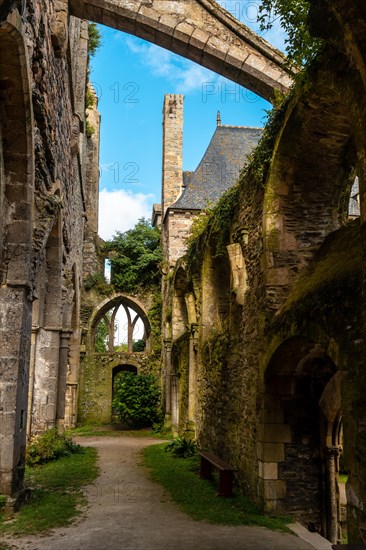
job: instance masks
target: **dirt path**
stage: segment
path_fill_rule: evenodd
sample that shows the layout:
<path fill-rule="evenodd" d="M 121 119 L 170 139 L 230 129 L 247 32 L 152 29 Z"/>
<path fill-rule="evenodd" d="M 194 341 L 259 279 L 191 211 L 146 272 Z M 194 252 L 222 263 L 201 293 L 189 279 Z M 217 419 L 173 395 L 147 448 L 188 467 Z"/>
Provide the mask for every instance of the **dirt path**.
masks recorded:
<path fill-rule="evenodd" d="M 143 468 L 139 466 L 141 449 L 150 444 L 157 444 L 156 439 L 124 437 L 117 438 L 106 437 L 84 438 L 81 444 L 98 448 L 101 474 L 94 484 L 85 488 L 89 504 L 81 520 L 69 527 L 55 530 L 47 536 L 16 539 L 11 541 L 13 548 L 25 550 L 183 550 L 307 550 L 314 548 L 295 536 L 278 532 L 273 532 L 261 527 L 237 527 L 212 525 L 207 523 L 193 521 L 178 509 L 161 486 L 146 479 Z"/>

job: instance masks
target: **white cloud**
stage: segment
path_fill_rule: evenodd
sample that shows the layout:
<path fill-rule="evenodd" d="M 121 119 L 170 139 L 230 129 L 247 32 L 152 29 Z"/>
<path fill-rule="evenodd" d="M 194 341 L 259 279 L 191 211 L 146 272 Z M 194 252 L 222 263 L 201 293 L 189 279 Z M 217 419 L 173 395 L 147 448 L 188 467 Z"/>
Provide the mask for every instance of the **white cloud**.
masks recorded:
<path fill-rule="evenodd" d="M 99 200 L 99 234 L 104 241 L 112 238 L 116 231 L 123 232 L 133 227 L 141 217 L 150 218 L 152 213 L 153 195 L 140 193 L 135 194 L 130 191 L 120 190 L 108 191 L 106 188 L 100 191 Z"/>
<path fill-rule="evenodd" d="M 137 41 L 136 39 L 130 37 L 126 39 L 127 45 L 131 52 L 138 55 L 142 63 L 151 70 L 152 75 L 166 78 L 174 87 L 176 92 L 183 93 L 187 93 L 196 90 L 202 90 L 202 82 L 216 82 L 219 76 L 211 71 L 186 59 L 180 57 L 167 50 L 155 45 Z"/>

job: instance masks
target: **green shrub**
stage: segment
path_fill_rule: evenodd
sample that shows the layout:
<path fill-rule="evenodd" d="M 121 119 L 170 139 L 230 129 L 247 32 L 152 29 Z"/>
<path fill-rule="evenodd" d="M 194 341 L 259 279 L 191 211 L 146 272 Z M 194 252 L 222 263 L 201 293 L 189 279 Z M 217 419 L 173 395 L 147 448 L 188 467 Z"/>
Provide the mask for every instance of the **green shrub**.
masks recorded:
<path fill-rule="evenodd" d="M 6 506 L 7 498 L 5 495 L 0 494 L 0 511 Z"/>
<path fill-rule="evenodd" d="M 80 445 L 74 443 L 71 438 L 59 433 L 56 428 L 52 428 L 41 435 L 35 436 L 32 440 L 27 449 L 26 456 L 26 463 L 28 466 L 32 466 L 55 460 L 63 456 L 68 456 L 72 454 L 81 452 L 82 448 Z"/>
<path fill-rule="evenodd" d="M 134 342 L 133 343 L 133 352 L 145 352 L 146 342 L 144 339 L 140 339 Z"/>
<path fill-rule="evenodd" d="M 125 422 L 130 428 L 141 428 L 150 426 L 159 419 L 158 406 L 160 395 L 160 390 L 157 384 L 155 376 L 149 375 L 137 375 L 133 373 L 126 372 L 122 372 L 116 376 L 114 383 L 114 393 L 113 406 L 118 413 L 122 422 Z"/>
<path fill-rule="evenodd" d="M 195 441 L 187 439 L 183 436 L 184 437 L 179 437 L 175 439 L 167 445 L 166 444 L 165 451 L 167 452 L 171 452 L 177 457 L 182 458 L 186 458 L 191 457 L 195 455 L 197 450 L 197 446 Z"/>

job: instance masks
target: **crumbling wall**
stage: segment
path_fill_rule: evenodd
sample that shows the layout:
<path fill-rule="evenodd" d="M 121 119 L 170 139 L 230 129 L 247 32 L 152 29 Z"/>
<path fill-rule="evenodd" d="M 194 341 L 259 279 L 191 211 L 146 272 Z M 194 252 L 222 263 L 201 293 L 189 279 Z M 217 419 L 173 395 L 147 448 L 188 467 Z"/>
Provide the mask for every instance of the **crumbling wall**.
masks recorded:
<path fill-rule="evenodd" d="M 79 354 L 73 353 L 78 343 L 81 274 L 83 270 L 82 250 L 83 246 L 87 187 L 85 172 L 87 141 L 85 130 L 85 88 L 87 76 L 87 55 L 88 35 L 87 22 L 70 18 L 66 1 L 51 2 L 31 0 L 25 3 L 13 2 L 2 6 L 0 23 L 1 55 L 0 63 L 2 103 L 0 116 L 1 136 L 1 239 L 2 285 L 0 291 L 1 329 L 1 364 L 12 362 L 11 381 L 4 372 L 1 383 L 6 391 L 2 393 L 2 415 L 0 492 L 17 498 L 22 491 L 26 434 L 35 433 L 51 426 L 64 424 L 66 381 L 70 365 L 77 371 Z M 72 383 L 77 384 L 77 373 Z"/>

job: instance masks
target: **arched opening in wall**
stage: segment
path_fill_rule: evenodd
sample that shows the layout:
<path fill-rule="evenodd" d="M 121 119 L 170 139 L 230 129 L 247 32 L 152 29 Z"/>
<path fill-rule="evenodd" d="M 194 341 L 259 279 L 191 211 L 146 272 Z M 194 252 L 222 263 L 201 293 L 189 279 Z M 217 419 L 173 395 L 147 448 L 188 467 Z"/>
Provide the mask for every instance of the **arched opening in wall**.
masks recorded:
<path fill-rule="evenodd" d="M 329 356 L 324 351 L 321 346 L 302 337 L 294 337 L 283 343 L 273 355 L 266 370 L 263 405 L 261 412 L 259 436 L 259 496 L 263 499 L 265 510 L 280 510 L 291 515 L 312 531 L 318 532 L 333 543 L 342 541 L 341 501 L 339 491 L 339 461 L 342 450 L 341 405 L 341 384 L 342 376 Z"/>
<path fill-rule="evenodd" d="M 215 247 L 211 246 L 207 250 L 204 259 L 202 271 L 202 290 L 201 317 L 203 341 L 200 350 L 197 372 L 198 390 L 200 397 L 197 407 L 201 407 L 200 413 L 202 417 L 199 438 L 203 445 L 215 446 L 217 450 L 225 444 L 226 430 L 226 415 L 230 398 L 228 390 L 230 377 L 230 372 L 228 360 L 230 343 L 239 332 L 240 325 L 231 326 L 231 270 L 228 253 L 217 256 L 215 252 Z"/>
<path fill-rule="evenodd" d="M 231 269 L 228 254 L 226 251 L 218 256 L 215 252 L 215 248 L 211 245 L 206 251 L 202 270 L 202 321 L 204 338 L 207 339 L 213 331 L 220 333 L 224 331 L 228 327 L 230 310 L 231 294 Z"/>
<path fill-rule="evenodd" d="M 112 369 L 112 423 L 118 423 L 120 420 L 118 410 L 114 405 L 114 400 L 116 396 L 116 386 L 121 378 L 121 374 L 127 373 L 131 373 L 137 375 L 138 371 L 136 366 L 129 364 L 120 364 Z"/>
<path fill-rule="evenodd" d="M 264 209 L 264 243 L 266 267 L 266 283 L 273 307 L 277 309 L 286 297 L 286 289 L 290 288 L 303 268 L 309 263 L 327 235 L 346 224 L 356 205 L 354 197 L 357 193 L 352 191 L 357 173 L 358 165 L 355 129 L 356 124 L 352 124 L 352 114 L 348 109 L 347 94 L 351 94 L 345 82 L 342 62 L 338 59 L 328 62 L 334 65 L 330 72 L 321 68 L 314 75 L 311 89 L 289 105 L 272 161 L 272 166 L 266 186 Z"/>
<path fill-rule="evenodd" d="M 149 352 L 151 348 L 151 327 L 145 312 L 139 304 L 134 300 L 125 296 L 119 296 L 104 304 L 93 320 L 91 334 L 91 345 L 96 353 L 128 353 Z"/>
<path fill-rule="evenodd" d="M 33 342 L 29 392 L 29 407 L 30 417 L 29 434 L 38 433 L 55 426 L 57 415 L 57 406 L 59 398 L 59 383 L 62 335 L 60 328 L 63 324 L 62 283 L 62 247 L 61 220 L 59 216 L 54 223 L 47 240 L 44 257 L 41 261 L 41 268 L 37 276 L 37 280 L 35 300 L 33 307 L 33 331 L 34 335 Z M 65 392 L 65 384 L 64 383 L 63 396 Z M 65 351 L 68 352 L 68 343 Z"/>

